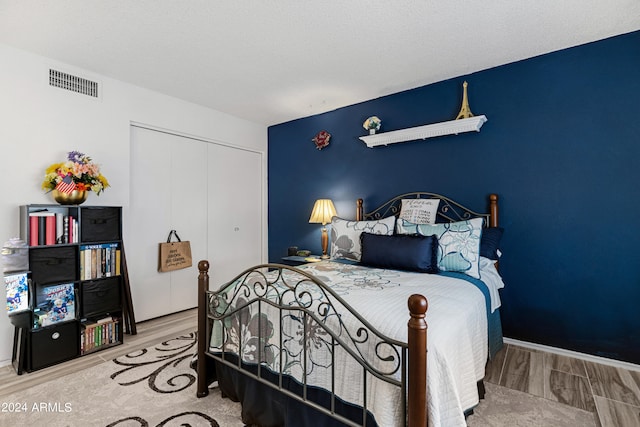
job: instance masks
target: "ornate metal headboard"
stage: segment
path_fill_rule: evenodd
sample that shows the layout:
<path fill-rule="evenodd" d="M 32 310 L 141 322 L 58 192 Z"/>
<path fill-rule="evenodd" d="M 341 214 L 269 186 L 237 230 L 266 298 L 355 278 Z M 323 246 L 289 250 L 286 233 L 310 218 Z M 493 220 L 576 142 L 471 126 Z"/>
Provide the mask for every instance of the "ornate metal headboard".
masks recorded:
<path fill-rule="evenodd" d="M 358 199 L 357 202 L 356 220 L 368 220 L 384 218 L 393 215 L 397 216 L 400 212 L 402 199 L 440 199 L 437 214 L 437 222 L 452 222 L 481 217 L 485 219 L 486 226 L 491 227 L 498 227 L 498 196 L 495 194 L 489 194 L 489 213 L 478 213 L 444 196 L 438 194 L 427 192 L 410 192 L 394 197 L 372 211 L 365 213 L 363 207 L 363 199 Z"/>

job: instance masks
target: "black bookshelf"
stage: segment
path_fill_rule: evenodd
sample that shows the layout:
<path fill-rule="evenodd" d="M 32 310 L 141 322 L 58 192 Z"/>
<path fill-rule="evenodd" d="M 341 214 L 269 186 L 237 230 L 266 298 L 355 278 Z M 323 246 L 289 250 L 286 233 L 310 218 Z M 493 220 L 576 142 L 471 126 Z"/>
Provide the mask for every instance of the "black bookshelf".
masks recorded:
<path fill-rule="evenodd" d="M 22 239 L 29 244 L 28 254 L 29 266 L 29 310 L 10 317 L 15 327 L 13 364 L 18 374 L 37 370 L 123 343 L 125 334 L 136 334 L 136 329 L 122 235 L 122 208 L 109 206 L 49 205 L 34 204 L 20 206 L 20 234 Z"/>

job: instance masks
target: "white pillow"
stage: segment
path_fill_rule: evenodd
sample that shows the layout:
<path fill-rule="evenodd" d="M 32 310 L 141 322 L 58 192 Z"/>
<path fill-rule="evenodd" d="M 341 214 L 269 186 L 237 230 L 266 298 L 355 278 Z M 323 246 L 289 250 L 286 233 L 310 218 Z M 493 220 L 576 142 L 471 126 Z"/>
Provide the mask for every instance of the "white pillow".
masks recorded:
<path fill-rule="evenodd" d="M 448 223 L 430 224 L 414 224 L 399 218 L 396 229 L 397 234 L 419 234 L 424 236 L 435 235 L 438 239 L 438 267 L 443 271 L 453 271 L 462 272 L 472 277 L 480 279 L 479 263 L 480 255 L 480 244 L 483 227 L 483 218 L 477 218 L 469 220 Z"/>
<path fill-rule="evenodd" d="M 401 209 L 399 219 L 402 219 L 414 224 L 434 224 L 436 221 L 436 217 L 440 199 L 401 199 Z"/>
<path fill-rule="evenodd" d="M 378 220 L 356 221 L 345 220 L 338 217 L 333 217 L 331 225 L 331 259 L 348 259 L 356 261 L 360 261 L 361 255 L 361 249 L 360 236 L 362 232 L 384 235 L 392 235 L 394 231 L 395 221 L 395 216 L 391 216 L 386 218 Z"/>

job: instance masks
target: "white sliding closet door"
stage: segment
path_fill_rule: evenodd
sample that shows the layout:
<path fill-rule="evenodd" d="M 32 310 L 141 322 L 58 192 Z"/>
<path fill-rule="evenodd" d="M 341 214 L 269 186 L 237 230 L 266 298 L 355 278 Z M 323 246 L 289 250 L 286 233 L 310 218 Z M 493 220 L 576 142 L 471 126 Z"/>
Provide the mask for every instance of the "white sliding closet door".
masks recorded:
<path fill-rule="evenodd" d="M 197 259 L 206 256 L 207 203 L 206 180 L 206 170 L 207 143 L 167 133 L 132 126 L 131 137 L 131 172 L 130 235 L 125 247 L 128 262 L 134 311 L 137 321 L 148 319 L 197 306 Z M 190 240 L 194 265 L 189 268 L 166 273 L 157 272 L 159 242 L 166 241 L 170 229 L 175 229 L 182 240 Z"/>
<path fill-rule="evenodd" d="M 263 163 L 261 153 L 236 148 L 142 127 L 131 126 L 131 196 L 129 220 L 129 234 L 125 243 L 136 321 L 146 320 L 197 306 L 197 264 L 199 260 L 209 259 L 212 288 L 231 278 L 245 268 L 261 262 L 264 245 L 262 241 L 263 195 L 262 191 Z M 193 264 L 191 268 L 165 273 L 157 273 L 158 243 L 165 240 L 171 228 L 177 230 L 180 238 L 191 242 Z"/>
<path fill-rule="evenodd" d="M 230 280 L 247 268 L 261 263 L 264 244 L 262 237 L 262 220 L 263 216 L 262 199 L 262 157 L 260 153 L 239 149 L 232 149 L 220 145 L 210 144 L 208 152 L 209 222 L 208 240 L 211 283 L 217 286 Z"/>

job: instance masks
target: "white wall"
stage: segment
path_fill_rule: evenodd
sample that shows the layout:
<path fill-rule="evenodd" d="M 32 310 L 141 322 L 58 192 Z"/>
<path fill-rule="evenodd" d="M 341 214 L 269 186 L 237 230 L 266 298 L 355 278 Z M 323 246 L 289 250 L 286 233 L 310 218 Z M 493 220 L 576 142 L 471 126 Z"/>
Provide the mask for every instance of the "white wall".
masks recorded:
<path fill-rule="evenodd" d="M 80 69 L 0 44 L 0 158 L 2 162 L 0 209 L 0 245 L 19 234 L 19 205 L 38 203 L 53 203 L 52 198 L 40 189 L 45 168 L 53 162 L 63 161 L 68 151 L 77 150 L 90 155 L 101 167 L 111 186 L 101 195 L 90 194 L 86 205 L 110 205 L 123 206 L 125 244 L 128 236 L 127 220 L 130 192 L 130 170 L 136 165 L 130 165 L 130 122 L 136 122 L 264 152 L 266 159 L 267 141 L 267 127 L 261 125 L 112 79 L 90 71 Z M 53 68 L 99 82 L 102 94 L 100 100 L 48 86 L 48 68 Z M 0 366 L 10 363 L 13 336 L 13 329 L 4 310 L 0 315 Z M 266 259 L 266 218 L 264 218 L 263 255 Z M 163 185 L 156 182 L 141 182 L 134 185 Z"/>

